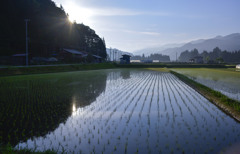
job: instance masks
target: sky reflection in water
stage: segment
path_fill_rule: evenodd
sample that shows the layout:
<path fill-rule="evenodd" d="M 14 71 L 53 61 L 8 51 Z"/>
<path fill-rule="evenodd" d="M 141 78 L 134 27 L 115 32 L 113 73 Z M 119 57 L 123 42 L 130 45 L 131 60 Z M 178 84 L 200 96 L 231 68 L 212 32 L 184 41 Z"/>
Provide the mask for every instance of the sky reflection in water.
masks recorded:
<path fill-rule="evenodd" d="M 83 107 L 77 107 L 76 104 L 82 100 L 73 94 L 72 101 L 72 115 L 67 119 L 65 123 L 61 123 L 54 131 L 42 137 L 32 138 L 26 142 L 17 144 L 16 148 L 27 148 L 34 149 L 41 151 L 48 149 L 53 149 L 59 152 L 63 151 L 81 153 L 112 153 L 133 153 L 137 152 L 142 153 L 168 153 L 172 152 L 177 153 L 216 153 L 229 146 L 236 144 L 240 142 L 240 124 L 235 121 L 195 91 L 171 74 L 151 71 L 119 70 L 106 71 L 107 77 L 105 90 L 101 92 L 91 104 Z"/>

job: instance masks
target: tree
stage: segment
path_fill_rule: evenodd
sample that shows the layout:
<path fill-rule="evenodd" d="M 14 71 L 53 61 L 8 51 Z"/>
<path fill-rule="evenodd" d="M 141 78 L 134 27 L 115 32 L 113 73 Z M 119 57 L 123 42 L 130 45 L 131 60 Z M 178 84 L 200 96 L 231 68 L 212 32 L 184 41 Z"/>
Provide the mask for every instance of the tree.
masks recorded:
<path fill-rule="evenodd" d="M 59 51 L 60 48 L 72 48 L 77 49 L 82 51 L 91 52 L 104 58 L 106 58 L 106 47 L 104 41 L 96 34 L 94 30 L 87 26 L 83 24 L 71 23 L 68 19 L 68 14 L 66 14 L 62 5 L 60 7 L 56 7 L 56 4 L 51 0 L 8 0 L 2 2 L 3 10 L 2 9 L 3 14 L 0 14 L 2 24 L 0 24 L 0 39 L 1 43 L 0 50 L 1 55 L 10 55 L 24 51 L 25 51 L 25 24 L 24 19 L 27 18 L 31 20 L 29 24 L 29 37 L 31 38 L 31 42 L 29 44 L 29 53 L 33 56 L 51 56 L 53 51 Z"/>
<path fill-rule="evenodd" d="M 223 63 L 224 61 L 222 57 L 219 57 L 215 60 L 219 63 Z"/>

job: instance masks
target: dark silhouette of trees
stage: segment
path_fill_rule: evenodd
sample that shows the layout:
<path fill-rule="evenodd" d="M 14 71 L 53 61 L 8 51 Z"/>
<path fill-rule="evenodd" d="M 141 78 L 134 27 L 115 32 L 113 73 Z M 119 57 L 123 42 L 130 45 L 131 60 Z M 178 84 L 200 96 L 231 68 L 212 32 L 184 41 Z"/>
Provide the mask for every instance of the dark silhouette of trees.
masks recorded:
<path fill-rule="evenodd" d="M 0 30 L 0 56 L 4 56 L 11 55 L 17 53 L 25 53 L 25 24 L 24 19 L 30 19 L 28 31 L 29 35 L 29 53 L 33 56 L 50 56 L 53 51 L 57 52 L 62 48 L 72 48 L 77 49 L 101 56 L 101 57 L 106 58 L 106 48 L 104 40 L 99 37 L 91 28 L 82 24 L 72 23 L 68 20 L 68 16 L 65 12 L 63 6 L 57 7 L 53 1 L 49 0 L 8 0 L 1 3 L 1 9 L 3 13 L 0 14 L 1 19 Z"/>
<path fill-rule="evenodd" d="M 235 63 L 240 62 L 240 50 L 232 52 L 226 51 L 227 50 L 221 51 L 221 49 L 217 47 L 213 49 L 214 50 L 210 52 L 204 51 L 200 54 L 201 53 L 198 53 L 197 49 L 195 49 L 189 52 L 188 50 L 185 51 L 181 53 L 179 58 L 178 58 L 180 62 L 189 62 L 189 60 L 197 56 L 202 56 L 205 63 L 213 62 L 218 63 L 224 63 L 222 62 L 231 63 Z"/>
<path fill-rule="evenodd" d="M 145 56 L 144 54 L 141 56 L 136 55 L 136 56 L 131 57 L 131 60 L 159 60 L 161 62 L 169 62 L 170 61 L 170 57 L 169 56 L 155 53 L 156 54 L 152 54 L 148 56 Z"/>

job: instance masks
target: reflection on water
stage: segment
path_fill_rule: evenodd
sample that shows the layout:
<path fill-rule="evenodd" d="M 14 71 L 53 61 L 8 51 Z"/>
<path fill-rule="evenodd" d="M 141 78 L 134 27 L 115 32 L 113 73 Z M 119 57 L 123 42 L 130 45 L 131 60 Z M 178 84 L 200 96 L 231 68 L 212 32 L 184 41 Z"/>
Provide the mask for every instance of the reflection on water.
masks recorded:
<path fill-rule="evenodd" d="M 72 115 L 72 112 L 77 110 L 77 108 L 86 106 L 94 102 L 101 93 L 105 91 L 106 83 L 109 71 L 85 71 L 83 72 L 56 73 L 52 74 L 35 75 L 8 77 L 4 77 L 0 78 L 0 96 L 1 100 L 0 105 L 0 120 L 1 118 L 0 127 L 1 128 L 0 135 L 0 143 L 15 145 L 20 141 L 25 141 L 29 138 L 35 136 L 43 136 L 49 132 L 55 130 L 59 124 L 65 121 L 68 117 Z"/>
<path fill-rule="evenodd" d="M 240 73 L 233 71 L 235 70 L 225 69 L 212 69 L 202 68 L 192 69 L 188 68 L 184 69 L 175 69 L 173 70 L 186 75 L 192 79 L 198 82 L 215 90 L 220 92 L 233 99 L 239 100 L 240 102 Z"/>
<path fill-rule="evenodd" d="M 135 70 L 102 70 L 106 75 L 104 90 L 98 93 L 91 103 L 87 105 L 79 106 L 84 98 L 81 93 L 76 92 L 71 95 L 71 114 L 64 123 L 59 124 L 57 128 L 45 135 L 38 137 L 34 137 L 24 142 L 20 142 L 15 148 L 19 149 L 24 148 L 34 149 L 38 151 L 43 151 L 49 149 L 54 149 L 60 153 L 63 151 L 70 153 L 166 153 L 217 153 L 227 147 L 240 142 L 240 124 L 221 111 L 198 93 L 171 74 L 151 71 Z M 90 91 L 94 94 L 97 90 L 92 89 L 93 84 L 89 84 Z"/>
<path fill-rule="evenodd" d="M 192 79 L 202 84 L 211 88 L 220 92 L 229 97 L 233 99 L 238 100 L 240 101 L 240 85 L 236 84 L 228 84 L 230 83 L 222 80 L 221 80 L 214 78 L 216 79 L 206 78 L 199 77 L 196 77 L 192 78 Z"/>
<path fill-rule="evenodd" d="M 213 89 L 218 91 L 231 98 L 236 100 L 240 101 L 240 85 L 229 85 L 229 83 L 225 83 L 227 82 L 217 80 L 215 81 L 199 78 L 197 79 L 196 80 L 196 81 Z"/>

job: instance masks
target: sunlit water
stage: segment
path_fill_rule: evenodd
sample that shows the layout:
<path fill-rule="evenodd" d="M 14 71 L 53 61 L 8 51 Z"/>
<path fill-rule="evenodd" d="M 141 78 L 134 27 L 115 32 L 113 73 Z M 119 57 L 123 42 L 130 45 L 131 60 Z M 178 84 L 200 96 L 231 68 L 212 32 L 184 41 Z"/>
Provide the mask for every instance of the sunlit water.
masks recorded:
<path fill-rule="evenodd" d="M 33 137 L 25 142 L 18 143 L 15 148 L 20 149 L 25 148 L 32 149 L 36 151 L 43 151 L 48 149 L 52 149 L 58 152 L 77 153 L 147 153 L 217 153 L 224 149 L 240 142 L 240 124 L 224 113 L 198 93 L 170 73 L 166 73 L 150 71 L 118 70 L 114 70 L 110 72 L 106 71 L 107 76 L 105 88 L 90 105 L 83 107 L 77 107 L 79 99 L 77 94 L 72 96 L 72 115 L 67 119 L 65 123 L 61 123 L 55 130 L 41 137 Z"/>
<path fill-rule="evenodd" d="M 233 99 L 240 101 L 240 73 L 237 72 L 233 70 L 229 71 L 229 69 L 214 69 L 198 68 L 194 69 L 188 68 L 184 68 L 182 69 L 173 69 L 173 70 L 185 75 L 186 75 L 190 78 L 198 82 L 215 90 L 220 92 L 225 95 Z"/>

